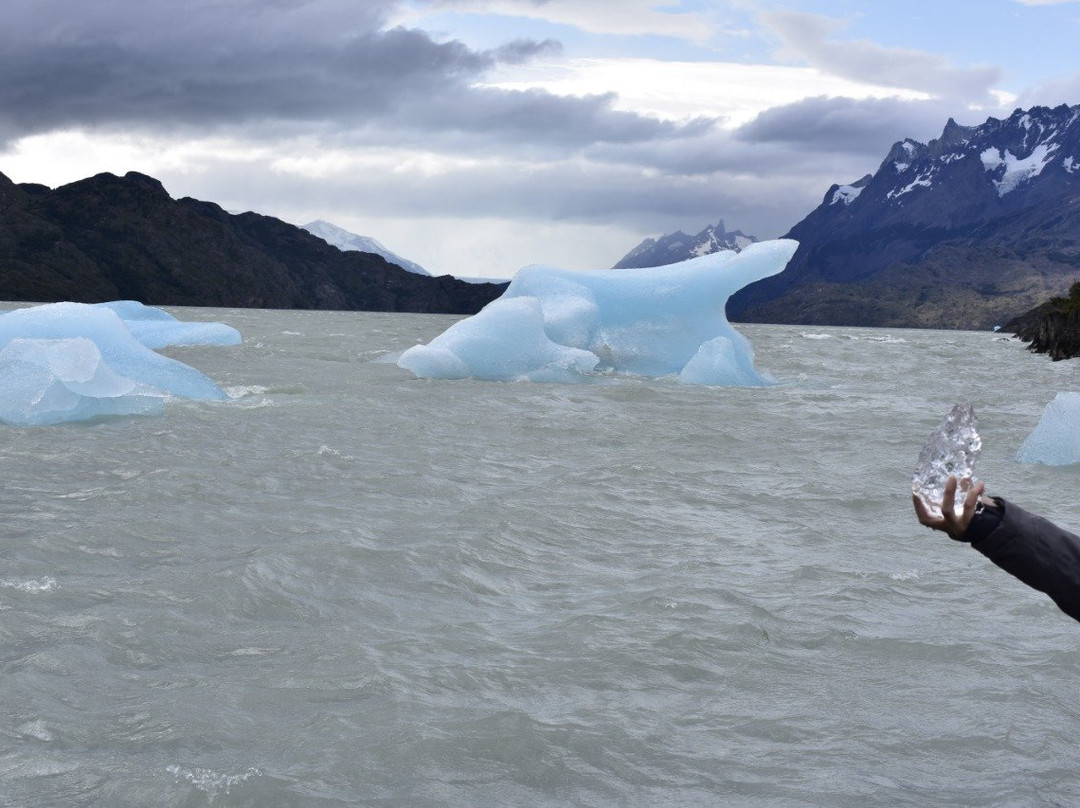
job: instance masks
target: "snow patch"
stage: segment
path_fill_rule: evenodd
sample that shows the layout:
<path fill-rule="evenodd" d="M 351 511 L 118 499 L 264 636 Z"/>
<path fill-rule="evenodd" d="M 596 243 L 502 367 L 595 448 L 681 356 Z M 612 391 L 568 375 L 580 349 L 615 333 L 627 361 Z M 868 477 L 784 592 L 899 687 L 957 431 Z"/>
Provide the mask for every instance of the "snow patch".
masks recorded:
<path fill-rule="evenodd" d="M 924 173 L 919 174 L 913 181 L 904 187 L 899 189 L 893 189 L 887 194 L 887 198 L 892 199 L 902 196 L 910 192 L 919 187 L 932 187 L 933 170 L 932 169 Z"/>
<path fill-rule="evenodd" d="M 376 254 L 412 273 L 429 277 L 431 273 L 416 263 L 403 258 L 387 248 L 374 238 L 358 235 L 323 220 L 317 220 L 301 226 L 303 229 L 344 252 L 356 251 Z"/>
<path fill-rule="evenodd" d="M 832 197 L 830 204 L 842 204 L 846 206 L 851 204 L 861 193 L 863 188 L 850 185 L 842 185 L 837 188 Z"/>
<path fill-rule="evenodd" d="M 1022 183 L 1039 175 L 1050 161 L 1058 146 L 1044 143 L 1036 147 L 1027 158 L 1017 158 L 1008 150 L 1002 151 L 994 147 L 989 148 L 981 153 L 980 158 L 986 171 L 993 174 L 1001 173 L 1000 177 L 993 181 L 1000 198 L 1014 190 Z"/>

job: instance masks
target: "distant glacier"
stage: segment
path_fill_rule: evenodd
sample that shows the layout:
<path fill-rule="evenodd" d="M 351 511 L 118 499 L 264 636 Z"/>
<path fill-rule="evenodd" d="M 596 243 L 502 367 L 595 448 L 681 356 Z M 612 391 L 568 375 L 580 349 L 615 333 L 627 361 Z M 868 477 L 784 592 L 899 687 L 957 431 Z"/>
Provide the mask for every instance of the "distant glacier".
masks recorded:
<path fill-rule="evenodd" d="M 398 255 L 373 238 L 355 234 L 324 220 L 316 220 L 301 226 L 304 230 L 322 239 L 332 246 L 344 251 L 356 251 L 376 254 L 412 273 L 430 277 L 431 273 L 420 265 Z"/>

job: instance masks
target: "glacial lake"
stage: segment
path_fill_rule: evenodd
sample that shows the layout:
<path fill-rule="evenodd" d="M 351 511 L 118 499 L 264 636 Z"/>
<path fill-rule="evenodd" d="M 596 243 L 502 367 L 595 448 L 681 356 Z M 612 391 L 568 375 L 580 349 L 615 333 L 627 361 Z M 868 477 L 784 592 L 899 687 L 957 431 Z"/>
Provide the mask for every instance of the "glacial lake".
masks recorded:
<path fill-rule="evenodd" d="M 910 503 L 910 475 L 921 444 L 957 400 L 974 404 L 985 446 L 978 471 L 991 490 L 1075 530 L 1080 528 L 1080 468 L 1017 464 L 1014 454 L 1057 391 L 1080 390 L 1080 363 L 1051 361 L 992 333 L 738 325 L 755 346 L 757 366 L 781 382 L 768 388 L 687 387 L 666 379 L 609 378 L 588 386 L 420 380 L 382 359 L 441 333 L 456 317 L 370 313 L 170 309 L 178 318 L 228 322 L 245 336 L 239 347 L 173 348 L 165 352 L 209 374 L 235 398 L 225 403 L 173 401 L 164 415 L 42 428 L 0 427 L 3 492 L 0 598 L 0 806 L 912 806 L 1059 805 L 1080 803 L 1076 740 L 1080 733 L 1080 625 L 969 548 L 917 525 Z"/>

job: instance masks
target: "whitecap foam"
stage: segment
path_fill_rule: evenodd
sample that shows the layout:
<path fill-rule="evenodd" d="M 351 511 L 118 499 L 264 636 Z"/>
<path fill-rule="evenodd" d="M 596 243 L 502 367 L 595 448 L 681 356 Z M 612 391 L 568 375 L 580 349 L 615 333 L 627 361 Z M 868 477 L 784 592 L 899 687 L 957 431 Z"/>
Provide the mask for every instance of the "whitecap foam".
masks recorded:
<path fill-rule="evenodd" d="M 8 588 L 18 591 L 32 594 L 49 591 L 58 588 L 58 583 L 54 578 L 46 577 L 41 579 L 28 579 L 22 580 L 4 579 L 0 579 L 0 588 Z"/>
<path fill-rule="evenodd" d="M 21 735 L 31 737 L 43 741 L 51 741 L 53 736 L 46 726 L 42 718 L 24 723 L 16 729 Z"/>
<path fill-rule="evenodd" d="M 920 573 L 917 569 L 913 569 L 905 572 L 890 573 L 889 578 L 895 581 L 900 581 L 917 580 L 921 577 Z"/>
<path fill-rule="evenodd" d="M 270 388 L 260 385 L 238 385 L 236 386 L 229 386 L 224 388 L 226 393 L 230 399 L 238 399 L 256 395 L 261 395 L 269 392 Z"/>
<path fill-rule="evenodd" d="M 186 781 L 213 799 L 219 794 L 228 794 L 232 788 L 254 777 L 261 776 L 262 772 L 258 768 L 251 767 L 237 774 L 230 774 L 199 767 L 188 769 L 174 764 L 167 767 L 166 771 L 175 777 L 177 782 Z"/>

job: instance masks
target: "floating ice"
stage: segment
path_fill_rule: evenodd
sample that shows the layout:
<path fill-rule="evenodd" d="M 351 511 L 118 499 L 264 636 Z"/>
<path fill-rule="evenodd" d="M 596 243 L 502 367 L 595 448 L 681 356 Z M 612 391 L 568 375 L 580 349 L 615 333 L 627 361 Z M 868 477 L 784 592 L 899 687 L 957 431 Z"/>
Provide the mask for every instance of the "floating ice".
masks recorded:
<path fill-rule="evenodd" d="M 950 476 L 956 476 L 960 483 L 958 495 L 954 498 L 954 506 L 958 515 L 962 510 L 963 498 L 960 494 L 974 483 L 974 466 L 981 452 L 982 442 L 977 430 L 977 419 L 971 404 L 956 404 L 939 427 L 922 447 L 912 479 L 912 492 L 919 496 L 933 515 L 941 516 L 945 484 Z"/>
<path fill-rule="evenodd" d="M 798 246 L 792 239 L 753 243 L 739 253 L 724 251 L 659 268 L 591 271 L 573 271 L 541 266 L 530 266 L 519 271 L 504 294 L 474 316 L 458 322 L 428 344 L 415 346 L 402 353 L 397 364 L 421 377 L 449 379 L 472 378 L 493 381 L 583 381 L 604 370 L 652 377 L 678 374 L 680 382 L 691 384 L 754 386 L 771 382 L 754 368 L 752 345 L 727 322 L 724 305 L 733 293 L 752 282 L 781 272 Z"/>
<path fill-rule="evenodd" d="M 154 414 L 162 411 L 164 399 L 171 395 L 204 400 L 221 400 L 227 397 L 208 377 L 191 367 L 156 353 L 133 334 L 128 322 L 158 322 L 166 326 L 147 338 L 152 345 L 177 344 L 176 340 L 191 340 L 196 332 L 176 327 L 184 325 L 165 313 L 126 301 L 115 304 L 95 305 L 60 303 L 18 309 L 0 315 L 0 422 L 15 425 L 45 425 L 109 415 Z M 222 329 L 207 332 L 214 340 L 228 336 Z M 121 314 L 138 315 L 139 320 L 126 321 Z"/>
<path fill-rule="evenodd" d="M 184 322 L 157 307 L 150 307 L 136 301 L 125 300 L 94 304 L 94 308 L 107 308 L 121 317 L 133 335 L 147 347 L 155 350 L 170 346 L 215 345 L 227 346 L 240 344 L 242 335 L 235 328 L 219 322 Z"/>
<path fill-rule="evenodd" d="M 1080 462 L 1080 392 L 1059 392 L 1045 408 L 1037 426 L 1021 445 L 1017 457 L 1019 462 L 1060 466 Z"/>
<path fill-rule="evenodd" d="M 165 393 L 114 373 L 104 362 L 96 344 L 86 337 L 69 339 L 13 339 L 0 350 L 0 376 L 5 391 L 0 399 L 0 421 L 16 425 L 44 425 L 108 415 L 158 414 L 163 408 Z"/>

